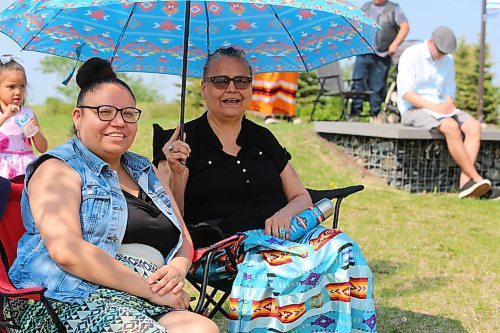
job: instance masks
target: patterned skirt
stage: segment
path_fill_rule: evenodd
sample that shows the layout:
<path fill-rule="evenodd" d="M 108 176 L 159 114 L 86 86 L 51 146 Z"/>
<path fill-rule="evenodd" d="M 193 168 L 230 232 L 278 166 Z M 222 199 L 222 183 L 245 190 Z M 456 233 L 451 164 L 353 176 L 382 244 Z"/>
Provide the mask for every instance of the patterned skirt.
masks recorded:
<path fill-rule="evenodd" d="M 155 321 L 165 314 L 175 310 L 169 307 L 155 305 L 143 299 L 121 291 L 101 287 L 92 292 L 82 304 L 61 302 L 57 300 L 49 299 L 50 303 L 68 332 L 80 333 L 85 332 L 121 332 L 164 333 L 169 332 Z M 9 302 L 4 308 L 5 317 L 17 317 L 21 329 L 9 329 L 9 332 L 23 333 L 28 332 L 58 332 L 56 328 L 42 303 L 34 301 L 17 300 Z M 148 261 L 119 253 L 115 258 L 145 277 L 157 270 L 157 266 Z"/>
<path fill-rule="evenodd" d="M 338 230 L 333 230 L 318 226 L 313 229 L 296 242 L 278 239 L 255 231 L 246 232 L 240 249 L 245 253 L 243 261 L 238 266 L 238 272 L 233 284 L 230 299 L 228 333 L 267 333 L 271 332 L 304 333 L 352 333 L 377 333 L 375 306 L 373 295 L 373 276 L 358 246 L 350 237 Z"/>
<path fill-rule="evenodd" d="M 264 235 L 259 230 L 245 231 L 231 249 L 238 263 L 238 269 L 232 287 L 229 309 L 228 333 L 355 333 L 377 333 L 377 323 L 373 290 L 373 275 L 358 245 L 348 236 L 339 230 L 327 229 L 321 226 L 316 226 L 295 242 Z M 217 253 L 210 265 L 210 282 L 216 282 L 234 275 L 227 254 L 224 250 Z M 205 260 L 200 260 L 199 264 L 191 266 L 191 272 L 201 278 Z"/>

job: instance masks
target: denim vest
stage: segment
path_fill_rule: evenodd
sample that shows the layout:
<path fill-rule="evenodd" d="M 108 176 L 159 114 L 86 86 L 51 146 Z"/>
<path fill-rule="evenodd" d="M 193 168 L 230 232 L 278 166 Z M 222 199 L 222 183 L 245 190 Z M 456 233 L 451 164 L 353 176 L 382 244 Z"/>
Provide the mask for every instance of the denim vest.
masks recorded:
<path fill-rule="evenodd" d="M 20 240 L 18 246 L 18 255 L 9 272 L 9 276 L 16 287 L 21 288 L 28 288 L 38 286 L 47 287 L 46 296 L 60 301 L 81 303 L 99 286 L 81 279 L 61 269 L 50 256 L 33 219 L 27 189 L 29 179 L 38 166 L 50 155 L 63 161 L 80 176 L 82 185 L 81 189 L 80 222 L 82 230 L 83 239 L 102 249 L 114 257 L 120 248 L 127 224 L 128 212 L 125 198 L 120 187 L 117 172 L 109 169 L 109 165 L 86 148 L 79 139 L 75 138 L 48 152 L 27 167 L 25 185 L 21 202 L 23 222 L 27 231 Z M 155 174 L 151 164 L 146 158 L 127 151 L 121 158 L 121 163 L 127 171 L 154 203 L 172 222 L 181 231 L 179 222 L 173 212 L 171 199 L 167 194 Z M 176 246 L 165 259 L 168 263 L 182 245 L 182 235 Z"/>

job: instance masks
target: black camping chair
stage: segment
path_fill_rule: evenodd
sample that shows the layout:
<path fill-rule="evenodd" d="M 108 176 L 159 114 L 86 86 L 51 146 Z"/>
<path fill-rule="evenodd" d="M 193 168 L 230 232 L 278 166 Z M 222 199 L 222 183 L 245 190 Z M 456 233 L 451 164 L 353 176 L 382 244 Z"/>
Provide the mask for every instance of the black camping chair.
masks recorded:
<path fill-rule="evenodd" d="M 322 96 L 332 97 L 340 97 L 342 108 L 342 112 L 337 121 L 343 118 L 346 119 L 349 117 L 348 112 L 348 106 L 350 101 L 354 98 L 359 98 L 365 101 L 369 101 L 370 97 L 373 93 L 368 87 L 368 80 L 365 78 L 345 80 L 342 77 L 339 62 L 333 62 L 321 67 L 317 69 L 317 80 L 319 87 L 310 117 L 310 121 L 312 121 L 319 101 Z M 353 90 L 353 84 L 357 81 L 363 81 L 363 91 L 357 91 Z"/>
<path fill-rule="evenodd" d="M 233 236 L 225 239 L 221 231 L 209 222 L 200 226 L 195 230 L 189 230 L 194 234 L 202 234 L 205 240 L 209 237 L 213 237 L 217 243 L 207 247 L 196 250 L 193 262 L 194 265 L 200 260 L 204 260 L 204 264 L 202 276 L 196 275 L 191 272 L 189 272 L 186 278 L 190 283 L 199 293 L 197 304 L 193 310 L 194 312 L 205 315 L 209 318 L 213 318 L 219 311 L 224 317 L 229 318 L 229 315 L 223 307 L 224 303 L 230 295 L 233 282 L 237 272 L 237 263 L 238 259 L 230 249 L 239 239 L 239 236 Z M 337 229 L 341 202 L 348 196 L 364 189 L 363 184 L 343 188 L 326 190 L 317 190 L 307 189 L 314 204 L 324 198 L 336 201 L 333 216 L 333 228 Z M 231 267 L 229 268 L 234 274 L 224 280 L 211 280 L 209 273 L 209 268 L 213 258 L 217 252 L 222 250 L 226 251 L 228 262 Z M 207 292 L 209 286 L 213 289 L 209 292 Z"/>

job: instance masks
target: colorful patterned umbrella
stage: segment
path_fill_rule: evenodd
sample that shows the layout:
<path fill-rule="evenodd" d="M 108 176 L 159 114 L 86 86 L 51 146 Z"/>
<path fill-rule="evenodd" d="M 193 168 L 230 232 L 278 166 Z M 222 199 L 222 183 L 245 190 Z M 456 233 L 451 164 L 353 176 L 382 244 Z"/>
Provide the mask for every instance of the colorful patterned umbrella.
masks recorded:
<path fill-rule="evenodd" d="M 184 85 L 186 76 L 201 77 L 203 65 L 208 54 L 220 47 L 234 46 L 245 50 L 255 73 L 281 71 L 309 71 L 333 61 L 363 53 L 373 52 L 374 41 L 378 26 L 364 15 L 362 11 L 345 0 L 246 0 L 235 2 L 226 0 L 200 1 L 76 0 L 18 0 L 0 14 L 0 31 L 10 37 L 24 50 L 40 52 L 84 61 L 95 56 L 111 60 L 115 70 L 125 72 L 144 72 L 182 75 Z M 181 109 L 181 124 L 183 114 Z"/>

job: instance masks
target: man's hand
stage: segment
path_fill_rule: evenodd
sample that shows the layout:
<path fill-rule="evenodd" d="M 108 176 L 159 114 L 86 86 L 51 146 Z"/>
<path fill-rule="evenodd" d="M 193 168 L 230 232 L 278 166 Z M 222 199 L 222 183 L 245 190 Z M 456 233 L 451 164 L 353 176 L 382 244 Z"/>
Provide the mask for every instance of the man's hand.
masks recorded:
<path fill-rule="evenodd" d="M 388 51 L 387 51 L 389 56 L 391 56 L 396 52 L 399 45 L 399 44 L 393 41 L 389 46 Z"/>
<path fill-rule="evenodd" d="M 455 111 L 456 110 L 456 106 L 454 104 L 453 99 L 449 96 L 447 96 L 439 106 L 439 108 L 438 112 L 444 114 L 449 114 Z"/>

